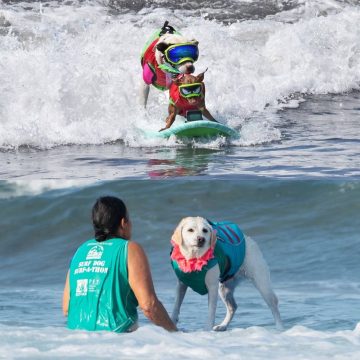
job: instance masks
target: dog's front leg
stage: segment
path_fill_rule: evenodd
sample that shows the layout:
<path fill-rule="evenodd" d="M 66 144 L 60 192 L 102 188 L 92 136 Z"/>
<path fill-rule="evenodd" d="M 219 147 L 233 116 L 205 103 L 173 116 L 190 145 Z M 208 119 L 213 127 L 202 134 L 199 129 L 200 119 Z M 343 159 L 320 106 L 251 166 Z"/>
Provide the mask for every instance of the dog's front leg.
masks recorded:
<path fill-rule="evenodd" d="M 168 110 L 169 114 L 166 120 L 166 126 L 158 131 L 162 131 L 171 127 L 171 126 L 175 120 L 177 113 L 177 111 L 174 105 L 170 104 L 169 105 Z"/>
<path fill-rule="evenodd" d="M 187 286 L 179 280 L 178 281 L 176 289 L 176 297 L 174 307 L 171 318 L 172 320 L 176 325 L 177 321 L 178 323 L 180 310 L 185 294 L 186 294 Z"/>
<path fill-rule="evenodd" d="M 237 277 L 233 277 L 220 284 L 219 289 L 219 294 L 225 305 L 227 310 L 225 318 L 221 324 L 214 327 L 213 330 L 218 331 L 226 331 L 227 327 L 232 319 L 237 308 L 237 305 L 233 295 L 234 295 L 234 290 L 239 280 L 235 278 Z"/>
<path fill-rule="evenodd" d="M 212 330 L 214 326 L 215 322 L 216 308 L 217 304 L 219 280 L 220 271 L 218 265 L 217 265 L 207 271 L 205 278 L 205 283 L 208 290 L 208 319 L 207 323 L 206 330 Z"/>
<path fill-rule="evenodd" d="M 205 106 L 200 109 L 203 115 L 209 120 L 214 122 L 218 122 L 211 114 L 208 109 Z"/>

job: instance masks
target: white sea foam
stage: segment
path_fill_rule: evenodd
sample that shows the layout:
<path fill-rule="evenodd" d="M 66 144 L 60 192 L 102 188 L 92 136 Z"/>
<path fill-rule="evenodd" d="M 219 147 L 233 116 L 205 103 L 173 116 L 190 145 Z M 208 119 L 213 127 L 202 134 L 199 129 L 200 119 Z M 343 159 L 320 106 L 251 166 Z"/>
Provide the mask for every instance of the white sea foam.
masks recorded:
<path fill-rule="evenodd" d="M 132 334 L 96 333 L 91 333 L 55 328 L 35 328 L 0 326 L 0 350 L 1 358 L 8 359 L 49 359 L 62 358 L 81 359 L 85 357 L 91 359 L 97 358 L 108 359 L 117 358 L 136 359 L 140 358 L 163 359 L 192 359 L 196 358 L 209 359 L 263 359 L 326 360 L 330 359 L 343 360 L 357 360 L 360 356 L 360 324 L 353 330 L 345 330 L 332 332 L 326 331 L 317 331 L 301 326 L 296 326 L 281 333 L 256 326 L 244 329 L 236 329 L 223 333 L 207 332 L 175 333 L 171 334 L 153 326 L 144 326 Z"/>
<path fill-rule="evenodd" d="M 207 106 L 218 120 L 241 130 L 242 141 L 233 141 L 234 145 L 250 145 L 280 140 L 281 134 L 277 127 L 276 109 L 297 106 L 299 100 L 290 98 L 295 93 L 338 93 L 360 88 L 360 31 L 357 25 L 360 21 L 360 11 L 357 7 L 330 1 L 317 2 L 301 1 L 298 8 L 259 20 L 246 21 L 229 26 L 197 17 L 194 28 L 194 18 L 181 12 L 164 9 L 145 9 L 136 14 L 110 15 L 106 7 L 98 4 L 52 5 L 45 8 L 33 3 L 34 11 L 24 11 L 20 5 L 8 5 L 0 12 L 10 24 L 8 36 L 0 36 L 0 93 L 0 148 L 15 148 L 24 144 L 42 148 L 65 144 L 99 144 L 120 139 L 130 146 L 181 146 L 173 140 L 149 140 L 140 135 L 139 129 L 156 130 L 163 126 L 167 110 L 167 98 L 165 94 L 152 89 L 146 115 L 138 106 L 137 91 L 141 76 L 139 56 L 142 47 L 149 34 L 167 18 L 187 36 L 200 40 L 200 59 L 196 66 L 198 71 L 209 68 L 205 78 L 207 86 Z M 256 120 L 249 125 L 246 120 Z M 211 146 L 223 146 L 220 142 Z"/>
<path fill-rule="evenodd" d="M 75 180 L 49 180 L 34 180 L 30 181 L 22 180 L 11 180 L 2 182 L 2 188 L 0 192 L 0 199 L 10 198 L 14 197 L 25 196 L 33 196 L 47 192 L 53 190 L 66 189 L 81 188 L 85 187 L 94 183 L 94 181 L 89 179 Z"/>

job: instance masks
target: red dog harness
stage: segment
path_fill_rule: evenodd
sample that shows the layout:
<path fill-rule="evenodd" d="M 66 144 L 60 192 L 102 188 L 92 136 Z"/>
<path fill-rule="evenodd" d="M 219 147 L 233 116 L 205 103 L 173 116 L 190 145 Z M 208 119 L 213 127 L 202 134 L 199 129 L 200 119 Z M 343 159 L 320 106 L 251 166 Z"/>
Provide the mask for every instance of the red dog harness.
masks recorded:
<path fill-rule="evenodd" d="M 181 96 L 179 89 L 179 86 L 177 85 L 173 82 L 170 87 L 169 95 L 170 97 L 170 104 L 174 105 L 177 109 L 178 110 L 178 114 L 184 117 L 186 117 L 186 112 L 190 110 L 199 110 L 199 108 L 204 106 L 205 92 L 205 86 L 202 82 L 202 94 L 200 97 L 194 98 L 194 102 L 190 104 L 189 100 Z"/>

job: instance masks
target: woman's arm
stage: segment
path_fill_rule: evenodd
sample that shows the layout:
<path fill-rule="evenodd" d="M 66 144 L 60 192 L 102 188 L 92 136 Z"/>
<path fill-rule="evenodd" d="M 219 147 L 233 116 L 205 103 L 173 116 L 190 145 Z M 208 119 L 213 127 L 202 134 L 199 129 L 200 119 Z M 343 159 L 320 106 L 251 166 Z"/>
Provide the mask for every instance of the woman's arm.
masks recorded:
<path fill-rule="evenodd" d="M 160 326 L 169 331 L 178 331 L 175 325 L 171 320 L 168 314 L 162 304 L 156 296 L 153 284 L 148 260 L 144 251 L 140 245 L 131 241 L 128 245 L 128 275 L 130 286 L 132 289 L 145 316 L 156 325 Z"/>
<path fill-rule="evenodd" d="M 66 277 L 66 280 L 63 295 L 63 300 L 62 305 L 64 317 L 68 315 L 68 310 L 70 297 L 69 284 L 69 270 Z"/>

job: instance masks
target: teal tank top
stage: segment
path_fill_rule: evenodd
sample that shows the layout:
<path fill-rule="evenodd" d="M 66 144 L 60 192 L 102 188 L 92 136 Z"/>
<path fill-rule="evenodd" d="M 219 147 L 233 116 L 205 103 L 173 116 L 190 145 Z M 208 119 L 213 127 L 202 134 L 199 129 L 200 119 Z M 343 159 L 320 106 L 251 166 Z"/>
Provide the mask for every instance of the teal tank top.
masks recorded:
<path fill-rule="evenodd" d="M 211 225 L 213 229 L 217 231 L 217 240 L 214 251 L 214 258 L 208 261 L 201 271 L 195 271 L 187 273 L 183 272 L 175 260 L 171 260 L 171 264 L 179 280 L 196 292 L 202 295 L 208 294 L 208 290 L 205 283 L 205 277 L 208 270 L 218 264 L 220 271 L 220 276 L 219 281 L 223 282 L 235 275 L 243 263 L 245 256 L 245 236 L 237 224 L 228 221 L 218 222 L 214 222 L 208 221 Z"/>
<path fill-rule="evenodd" d="M 81 245 L 76 252 L 70 264 L 69 275 L 70 297 L 68 315 L 68 328 L 73 329 L 80 329 L 93 331 L 102 330 L 114 331 L 119 333 L 128 331 L 131 326 L 137 322 L 138 317 L 137 310 L 138 302 L 129 284 L 128 279 L 127 261 L 128 257 L 128 241 L 120 238 L 115 238 L 100 242 L 94 240 L 90 240 Z"/>

